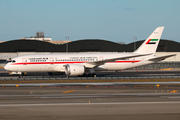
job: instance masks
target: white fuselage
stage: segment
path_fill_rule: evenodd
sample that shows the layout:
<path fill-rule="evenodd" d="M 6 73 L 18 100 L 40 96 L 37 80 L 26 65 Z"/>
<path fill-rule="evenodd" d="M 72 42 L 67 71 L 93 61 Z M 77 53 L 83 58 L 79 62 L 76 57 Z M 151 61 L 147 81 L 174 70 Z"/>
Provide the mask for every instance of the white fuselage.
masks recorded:
<path fill-rule="evenodd" d="M 29 55 L 17 57 L 15 58 L 4 67 L 7 70 L 13 72 L 64 72 L 69 76 L 79 76 L 84 74 L 86 70 L 89 70 L 91 74 L 95 71 L 98 70 L 123 70 L 145 65 L 160 61 L 163 58 L 156 58 L 154 55 L 155 53 L 160 40 L 161 35 L 163 31 L 164 27 L 157 27 L 152 33 L 141 45 L 137 50 L 132 53 L 73 53 L 55 54 L 33 55 Z M 167 57 L 170 57 L 166 55 L 163 59 Z"/>
<path fill-rule="evenodd" d="M 12 61 L 6 64 L 5 69 L 14 72 L 63 72 L 66 70 L 65 69 L 64 65 L 71 64 L 76 64 L 83 65 L 88 62 L 104 60 L 114 58 L 126 56 L 131 55 L 139 55 L 136 53 L 63 53 L 61 54 L 49 54 L 31 55 L 27 55 L 14 58 Z M 154 63 L 153 61 L 149 61 L 146 59 L 153 58 L 155 57 L 152 55 L 147 55 L 149 56 L 145 56 L 133 58 L 122 60 L 117 60 L 114 62 L 108 62 L 93 68 L 95 70 L 122 70 L 132 68 L 149 64 Z"/>

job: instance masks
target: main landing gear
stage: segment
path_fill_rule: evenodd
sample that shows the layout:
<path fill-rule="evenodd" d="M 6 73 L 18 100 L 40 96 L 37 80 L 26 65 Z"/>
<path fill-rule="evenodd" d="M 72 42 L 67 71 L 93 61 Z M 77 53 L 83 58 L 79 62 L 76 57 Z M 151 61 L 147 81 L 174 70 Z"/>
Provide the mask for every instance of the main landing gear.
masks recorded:
<path fill-rule="evenodd" d="M 89 73 L 91 74 L 84 73 L 84 74 L 77 77 L 96 77 L 96 74 L 94 73 Z"/>
<path fill-rule="evenodd" d="M 19 78 L 23 78 L 23 77 L 25 74 L 23 71 L 20 75 L 19 73 Z"/>

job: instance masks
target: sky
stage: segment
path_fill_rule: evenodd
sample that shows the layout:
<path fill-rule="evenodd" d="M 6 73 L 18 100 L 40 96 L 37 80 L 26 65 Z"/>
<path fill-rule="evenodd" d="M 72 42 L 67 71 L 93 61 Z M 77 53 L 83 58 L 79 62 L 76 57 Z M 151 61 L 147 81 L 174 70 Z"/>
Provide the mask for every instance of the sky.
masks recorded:
<path fill-rule="evenodd" d="M 137 41 L 146 39 L 157 27 L 161 26 L 165 26 L 165 28 L 161 38 L 175 41 L 180 42 L 179 33 L 180 35 L 180 6 L 180 0 L 0 0 L 0 41 L 7 41 L 26 37 L 35 36 L 35 32 L 43 31 L 46 37 L 50 37 L 54 40 L 66 40 L 67 35 L 71 41 L 86 39 L 101 39 L 110 41 L 115 42 L 123 42 L 127 44 L 133 42 L 133 37 L 136 36 L 137 37 Z"/>

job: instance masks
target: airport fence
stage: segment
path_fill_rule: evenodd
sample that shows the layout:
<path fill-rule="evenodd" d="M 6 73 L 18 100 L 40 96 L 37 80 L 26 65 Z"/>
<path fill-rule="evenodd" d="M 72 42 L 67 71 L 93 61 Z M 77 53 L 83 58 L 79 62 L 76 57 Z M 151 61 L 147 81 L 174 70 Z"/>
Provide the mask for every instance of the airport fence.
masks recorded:
<path fill-rule="evenodd" d="M 149 70 L 157 69 L 155 70 L 159 69 L 163 69 L 170 68 L 176 69 L 180 68 L 180 62 L 174 62 L 176 61 L 172 62 L 163 62 L 155 63 L 148 65 L 143 66 L 134 68 L 133 69 Z"/>
<path fill-rule="evenodd" d="M 70 78 L 64 77 L 47 77 L 31 78 L 0 78 L 0 81 L 30 81 L 45 80 L 124 80 L 128 79 L 126 80 L 130 79 L 134 80 L 139 79 L 180 79 L 180 76 L 149 76 L 145 77 L 68 77 Z"/>

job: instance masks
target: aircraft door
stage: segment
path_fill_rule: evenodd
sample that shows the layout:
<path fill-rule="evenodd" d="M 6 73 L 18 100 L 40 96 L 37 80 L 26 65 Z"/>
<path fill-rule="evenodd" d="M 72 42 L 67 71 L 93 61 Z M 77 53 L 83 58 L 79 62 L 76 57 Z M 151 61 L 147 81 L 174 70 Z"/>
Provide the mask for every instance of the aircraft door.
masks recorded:
<path fill-rule="evenodd" d="M 54 58 L 52 57 L 50 57 L 49 60 L 51 63 L 52 64 L 54 64 Z"/>
<path fill-rule="evenodd" d="M 135 57 L 134 59 L 133 57 L 131 62 L 134 63 L 135 63 Z"/>
<path fill-rule="evenodd" d="M 105 57 L 101 56 L 100 55 L 99 60 L 104 60 L 104 58 Z"/>
<path fill-rule="evenodd" d="M 22 58 L 23 65 L 27 65 L 27 58 Z"/>

